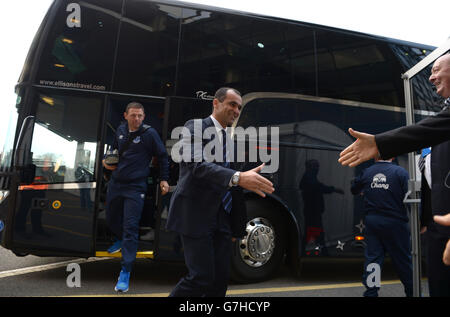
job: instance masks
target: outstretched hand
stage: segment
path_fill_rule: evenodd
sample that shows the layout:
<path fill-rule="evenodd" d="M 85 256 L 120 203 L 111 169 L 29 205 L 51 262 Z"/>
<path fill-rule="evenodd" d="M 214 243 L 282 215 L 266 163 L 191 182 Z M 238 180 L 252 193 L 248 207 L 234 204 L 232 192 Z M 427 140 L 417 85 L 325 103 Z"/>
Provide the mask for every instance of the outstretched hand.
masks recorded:
<path fill-rule="evenodd" d="M 450 213 L 447 214 L 442 216 L 440 215 L 435 215 L 433 218 L 436 223 L 446 226 L 450 226 Z"/>
<path fill-rule="evenodd" d="M 239 185 L 243 188 L 254 192 L 262 197 L 265 197 L 266 193 L 273 193 L 274 189 L 272 182 L 267 179 L 259 174 L 264 166 L 264 163 L 259 166 L 251 170 L 244 172 L 240 173 Z"/>
<path fill-rule="evenodd" d="M 450 213 L 447 214 L 443 216 L 437 215 L 436 214 L 433 218 L 435 222 L 444 226 L 450 226 Z M 449 239 L 446 245 L 446 247 L 444 251 L 442 259 L 444 264 L 448 266 L 450 266 L 450 239 Z"/>
<path fill-rule="evenodd" d="M 338 162 L 345 166 L 347 165 L 351 167 L 354 167 L 368 160 L 374 158 L 378 158 L 379 154 L 378 148 L 375 141 L 375 136 L 373 135 L 356 131 L 349 127 L 349 133 L 357 139 L 355 141 L 340 153 L 340 157 L 338 160 Z"/>

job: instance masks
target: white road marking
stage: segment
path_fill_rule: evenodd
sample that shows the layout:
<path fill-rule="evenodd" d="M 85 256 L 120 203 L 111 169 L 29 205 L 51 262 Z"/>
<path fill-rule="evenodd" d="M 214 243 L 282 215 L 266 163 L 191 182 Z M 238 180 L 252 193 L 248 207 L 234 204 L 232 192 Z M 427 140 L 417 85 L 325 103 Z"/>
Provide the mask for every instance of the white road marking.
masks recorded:
<path fill-rule="evenodd" d="M 86 259 L 79 258 L 81 259 L 76 259 L 60 262 L 41 265 L 10 270 L 0 272 L 0 279 L 3 278 L 20 275 L 36 272 L 38 272 L 64 267 L 71 263 L 86 263 L 93 262 L 110 259 L 110 258 L 106 257 L 98 258 L 95 257 Z"/>

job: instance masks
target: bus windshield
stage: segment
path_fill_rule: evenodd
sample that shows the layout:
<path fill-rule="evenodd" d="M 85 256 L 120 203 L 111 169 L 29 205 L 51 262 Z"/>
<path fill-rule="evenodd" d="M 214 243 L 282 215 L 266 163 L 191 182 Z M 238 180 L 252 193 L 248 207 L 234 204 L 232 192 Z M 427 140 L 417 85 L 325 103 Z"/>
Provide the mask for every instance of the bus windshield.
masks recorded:
<path fill-rule="evenodd" d="M 9 118 L 7 126 L 8 127 L 6 132 L 4 141 L 1 145 L 2 152 L 0 154 L 0 168 L 10 167 L 12 158 L 14 141 L 16 129 L 18 116 L 17 112 L 13 110 L 10 111 L 8 111 L 9 115 Z M 18 102 L 20 101 L 20 97 L 18 97 Z M 1 142 L 4 140 L 0 141 Z"/>

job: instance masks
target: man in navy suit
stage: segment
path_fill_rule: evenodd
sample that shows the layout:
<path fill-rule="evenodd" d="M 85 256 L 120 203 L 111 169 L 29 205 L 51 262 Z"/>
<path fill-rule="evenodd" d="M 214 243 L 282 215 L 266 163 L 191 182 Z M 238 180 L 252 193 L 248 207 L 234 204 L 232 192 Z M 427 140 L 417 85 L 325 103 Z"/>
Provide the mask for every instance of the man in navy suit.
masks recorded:
<path fill-rule="evenodd" d="M 252 191 L 263 197 L 274 191 L 273 184 L 265 178 L 258 174 L 262 170 L 263 165 L 249 171 L 243 172 L 236 171 L 230 163 L 229 151 L 230 137 L 227 138 L 226 128 L 231 126 L 238 117 L 242 107 L 242 99 L 238 91 L 224 86 L 216 92 L 213 102 L 213 110 L 212 115 L 202 120 L 191 120 L 185 123 L 185 127 L 194 138 L 187 138 L 188 146 L 182 148 L 191 150 L 189 155 L 183 152 L 184 157 L 180 163 L 180 173 L 176 190 L 171 198 L 166 229 L 179 233 L 183 244 L 185 261 L 189 273 L 180 280 L 171 293 L 170 297 L 224 297 L 227 289 L 229 276 L 233 233 L 244 231 L 232 229 L 232 219 L 240 216 L 235 214 L 241 211 L 237 204 L 243 204 L 243 198 L 236 202 L 238 196 L 232 194 L 240 187 Z M 205 156 L 209 144 L 214 141 L 221 146 L 216 146 L 214 160 Z M 212 138 L 203 138 L 203 135 L 210 135 Z"/>

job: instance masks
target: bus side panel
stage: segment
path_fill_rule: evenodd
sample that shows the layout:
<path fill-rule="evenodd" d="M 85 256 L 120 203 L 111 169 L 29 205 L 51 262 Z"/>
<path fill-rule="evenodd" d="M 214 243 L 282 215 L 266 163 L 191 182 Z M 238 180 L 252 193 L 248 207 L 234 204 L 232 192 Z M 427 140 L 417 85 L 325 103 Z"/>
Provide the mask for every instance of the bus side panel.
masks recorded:
<path fill-rule="evenodd" d="M 45 185 L 32 185 L 30 189 L 19 190 L 14 225 L 14 249 L 18 250 L 22 249 L 37 255 L 45 247 L 46 252 L 50 251 L 62 254 L 73 254 L 90 256 L 92 252 L 93 227 L 94 217 L 93 200 L 95 193 L 95 189 L 86 188 L 74 189 L 44 189 Z"/>
<path fill-rule="evenodd" d="M 351 180 L 369 165 L 365 164 L 355 169 L 344 168 L 337 162 L 340 151 L 353 141 L 346 130 L 349 127 L 375 133 L 401 126 L 404 121 L 404 113 L 388 109 L 379 105 L 356 106 L 349 102 L 328 100 L 308 96 L 303 98 L 299 95 L 263 93 L 253 93 L 253 95 L 243 109 L 239 122 L 244 128 L 255 127 L 277 127 L 279 131 L 279 169 L 271 176 L 277 193 L 283 201 L 293 212 L 302 232 L 306 255 L 328 255 L 361 254 L 363 244 L 356 241 L 355 236 L 363 234 L 361 229 L 364 218 L 364 204 L 362 198 L 353 196 L 350 192 Z M 402 157 L 398 157 L 398 164 L 405 166 L 406 160 Z M 366 125 L 361 128 L 361 121 Z"/>

